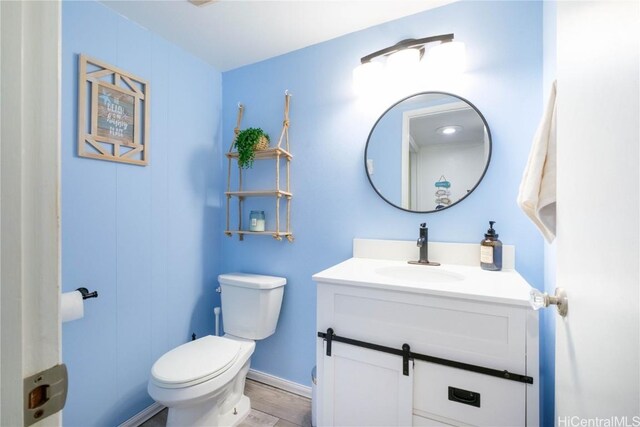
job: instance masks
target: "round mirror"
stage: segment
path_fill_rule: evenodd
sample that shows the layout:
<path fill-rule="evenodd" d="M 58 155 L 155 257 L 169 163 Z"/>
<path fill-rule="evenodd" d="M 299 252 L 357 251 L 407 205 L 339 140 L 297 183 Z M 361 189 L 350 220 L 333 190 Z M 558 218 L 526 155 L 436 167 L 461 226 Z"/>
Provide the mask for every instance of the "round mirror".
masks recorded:
<path fill-rule="evenodd" d="M 486 173 L 491 155 L 491 134 L 485 119 L 475 106 L 463 98 L 444 92 L 425 92 L 410 96 L 391 106 L 377 121 L 370 132 L 365 150 L 365 169 L 372 187 L 385 201 L 398 208 L 412 212 L 427 213 L 446 209 L 460 202 L 476 188 Z"/>

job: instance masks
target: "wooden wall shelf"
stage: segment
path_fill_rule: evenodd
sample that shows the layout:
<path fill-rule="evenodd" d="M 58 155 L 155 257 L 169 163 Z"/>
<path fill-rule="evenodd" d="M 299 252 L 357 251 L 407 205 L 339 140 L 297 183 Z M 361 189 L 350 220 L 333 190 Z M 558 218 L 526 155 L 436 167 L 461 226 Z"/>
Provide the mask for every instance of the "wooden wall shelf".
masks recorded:
<path fill-rule="evenodd" d="M 292 154 L 281 148 L 278 147 L 274 148 L 269 148 L 264 150 L 260 150 L 255 152 L 255 159 L 261 159 L 276 158 L 278 155 L 286 158 L 290 160 L 293 158 Z M 227 158 L 237 158 L 239 153 L 235 152 L 230 152 L 226 153 Z"/>
<path fill-rule="evenodd" d="M 225 235 L 230 236 L 236 234 L 242 242 L 245 235 L 266 236 L 271 236 L 277 240 L 285 238 L 292 243 L 294 239 L 290 226 L 291 201 L 293 196 L 290 190 L 290 163 L 293 157 L 290 152 L 288 131 L 289 125 L 289 116 L 290 94 L 285 91 L 284 121 L 282 130 L 277 146 L 255 152 L 254 160 L 275 160 L 275 185 L 273 189 L 261 190 L 243 190 L 243 170 L 237 163 L 238 153 L 233 151 L 235 139 L 239 132 L 245 106 L 239 103 L 237 125 L 234 131 L 234 139 L 226 155 L 228 159 L 228 182 L 225 194 L 227 200 L 226 213 L 226 226 Z M 246 197 L 275 197 L 275 230 L 261 231 L 251 231 L 243 228 L 243 202 Z M 233 229 L 230 225 L 230 206 L 232 197 L 238 198 L 238 212 L 237 229 Z M 237 190 L 231 190 L 231 173 L 234 158 L 239 173 Z M 280 201 L 285 198 L 286 207 L 285 224 L 284 230 L 281 229 Z M 281 160 L 285 162 L 286 189 L 280 189 Z"/>
<path fill-rule="evenodd" d="M 225 192 L 225 195 L 229 196 L 246 197 L 267 197 L 271 196 L 282 197 L 286 197 L 290 198 L 293 195 L 289 192 L 280 190 L 258 190 L 254 191 L 235 191 Z"/>
<path fill-rule="evenodd" d="M 258 232 L 243 230 L 226 230 L 225 233 L 228 236 L 232 236 L 233 234 L 237 234 L 241 236 L 246 235 L 260 235 L 271 236 L 277 240 L 282 240 L 283 237 L 290 238 L 288 237 L 293 237 L 292 233 L 287 232 L 265 231 Z"/>

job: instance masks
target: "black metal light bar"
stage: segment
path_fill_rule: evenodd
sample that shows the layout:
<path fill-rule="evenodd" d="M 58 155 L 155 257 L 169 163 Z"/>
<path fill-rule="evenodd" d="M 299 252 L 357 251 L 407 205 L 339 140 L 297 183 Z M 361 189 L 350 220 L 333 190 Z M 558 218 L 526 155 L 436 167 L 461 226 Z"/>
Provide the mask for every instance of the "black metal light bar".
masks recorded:
<path fill-rule="evenodd" d="M 417 39 L 409 39 L 401 41 L 392 46 L 380 50 L 365 56 L 361 58 L 361 63 L 363 64 L 368 62 L 377 57 L 391 54 L 404 49 L 411 48 L 420 47 L 422 52 L 425 44 L 436 42 L 449 42 L 454 40 L 454 33 L 441 35 Z"/>
<path fill-rule="evenodd" d="M 399 356 L 403 358 L 403 375 L 409 375 L 408 362 L 411 359 L 419 360 L 486 375 L 527 384 L 533 384 L 534 380 L 533 377 L 512 373 L 506 370 L 501 371 L 499 370 L 437 357 L 411 352 L 409 344 L 403 344 L 402 349 L 398 349 L 339 336 L 335 335 L 333 329 L 329 328 L 326 333 L 318 331 L 317 336 L 327 341 L 326 351 L 326 355 L 331 357 L 331 343 L 334 341 L 382 352 Z"/>

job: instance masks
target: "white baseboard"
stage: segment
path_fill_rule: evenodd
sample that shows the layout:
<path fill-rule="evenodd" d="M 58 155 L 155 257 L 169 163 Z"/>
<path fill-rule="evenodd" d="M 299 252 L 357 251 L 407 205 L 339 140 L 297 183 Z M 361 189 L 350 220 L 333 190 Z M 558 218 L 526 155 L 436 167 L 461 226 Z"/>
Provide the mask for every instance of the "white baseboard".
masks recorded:
<path fill-rule="evenodd" d="M 312 390 L 311 387 L 303 385 L 284 379 L 262 372 L 250 369 L 248 373 L 247 378 L 263 383 L 288 392 L 307 398 L 311 398 L 311 394 Z"/>
<path fill-rule="evenodd" d="M 118 426 L 119 427 L 137 427 L 154 416 L 165 408 L 164 406 L 156 402 L 153 403 L 153 404 L 138 413 Z"/>

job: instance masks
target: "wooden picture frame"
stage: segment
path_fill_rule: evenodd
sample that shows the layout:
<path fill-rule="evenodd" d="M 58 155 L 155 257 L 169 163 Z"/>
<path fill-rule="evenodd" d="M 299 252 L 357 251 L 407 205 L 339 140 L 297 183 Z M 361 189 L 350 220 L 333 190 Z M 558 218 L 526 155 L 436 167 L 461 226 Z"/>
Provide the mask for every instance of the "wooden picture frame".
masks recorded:
<path fill-rule="evenodd" d="M 149 99 L 150 87 L 147 81 L 116 67 L 81 54 L 79 58 L 78 99 L 78 156 L 82 157 L 145 166 L 149 163 L 149 147 L 150 125 Z"/>

